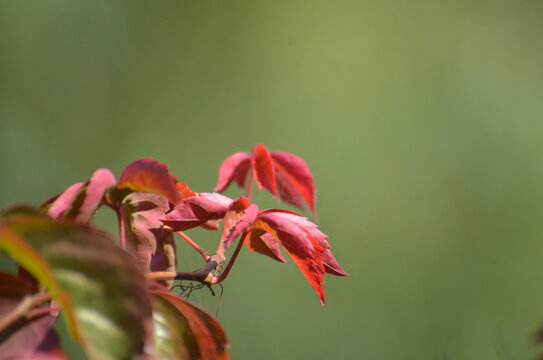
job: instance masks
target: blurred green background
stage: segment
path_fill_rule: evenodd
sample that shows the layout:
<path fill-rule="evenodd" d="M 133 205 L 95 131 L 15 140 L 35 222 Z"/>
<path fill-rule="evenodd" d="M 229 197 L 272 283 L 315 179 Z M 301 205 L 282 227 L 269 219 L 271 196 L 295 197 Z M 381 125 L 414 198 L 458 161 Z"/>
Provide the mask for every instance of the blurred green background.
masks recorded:
<path fill-rule="evenodd" d="M 218 317 L 228 332 L 233 359 L 531 359 L 538 351 L 533 346 L 533 335 L 543 322 L 543 1 L 268 1 L 33 1 L 3 1 L 0 9 L 0 206 L 21 201 L 37 204 L 75 182 L 87 179 L 96 168 L 108 167 L 118 175 L 125 165 L 139 157 L 154 157 L 169 164 L 173 173 L 195 191 L 210 191 L 215 184 L 218 166 L 227 155 L 263 142 L 272 150 L 290 151 L 304 157 L 315 175 L 318 191 L 319 226 L 329 237 L 335 256 L 351 278 L 325 278 L 326 311 L 293 263 L 281 264 L 244 250 L 226 282 Z M 190 298 L 216 313 L 218 300 L 203 289 Z M 193 270 L 202 264 L 180 244 L 181 269 Z M 218 239 L 215 233 L 191 232 L 204 248 L 213 249 Z M 253 199 L 263 207 L 279 207 L 272 195 L 258 191 Z M 113 230 L 112 213 L 99 214 L 98 221 Z M 226 194 L 236 196 L 242 192 L 232 187 Z"/>

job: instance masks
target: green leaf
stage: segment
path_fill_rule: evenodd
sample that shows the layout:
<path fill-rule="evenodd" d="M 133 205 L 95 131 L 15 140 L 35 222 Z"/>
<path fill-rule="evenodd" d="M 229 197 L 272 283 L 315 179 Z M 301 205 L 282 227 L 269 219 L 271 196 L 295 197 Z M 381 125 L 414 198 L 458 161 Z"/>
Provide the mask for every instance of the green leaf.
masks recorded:
<path fill-rule="evenodd" d="M 131 359 L 143 356 L 145 342 L 150 335 L 152 317 L 150 300 L 145 288 L 146 283 L 144 275 L 136 266 L 132 257 L 116 245 L 114 241 L 101 231 L 86 226 L 52 220 L 43 214 L 4 215 L 4 220 L 0 227 L 0 249 L 6 252 L 24 267 L 46 287 L 63 312 L 67 327 L 73 338 L 81 343 L 89 359 Z"/>

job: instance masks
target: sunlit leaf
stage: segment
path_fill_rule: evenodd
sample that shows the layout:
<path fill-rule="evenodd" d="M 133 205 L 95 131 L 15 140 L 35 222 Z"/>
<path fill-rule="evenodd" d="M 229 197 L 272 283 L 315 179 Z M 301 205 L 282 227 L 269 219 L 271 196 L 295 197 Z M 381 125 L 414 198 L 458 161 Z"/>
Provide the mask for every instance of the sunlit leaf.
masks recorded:
<path fill-rule="evenodd" d="M 135 191 L 146 192 L 151 192 L 163 195 L 174 205 L 178 204 L 182 198 L 176 187 L 177 180 L 169 171 L 169 167 L 165 164 L 150 158 L 143 158 L 135 161 L 129 164 L 123 171 L 119 179 L 117 189 L 129 188 Z"/>
<path fill-rule="evenodd" d="M 193 196 L 196 196 L 197 194 L 191 190 L 190 189 L 187 185 L 188 184 L 181 183 L 177 183 L 176 186 L 176 188 L 183 199 L 186 198 Z"/>
<path fill-rule="evenodd" d="M 221 192 L 227 188 L 234 179 L 239 187 L 243 187 L 245 184 L 250 166 L 250 155 L 243 152 L 238 152 L 228 157 L 221 165 L 219 169 L 218 180 L 214 191 Z"/>
<path fill-rule="evenodd" d="M 262 143 L 252 147 L 251 155 L 241 152 L 235 153 L 224 160 L 219 169 L 218 181 L 214 191 L 222 192 L 235 180 L 240 187 L 244 187 L 249 168 L 252 168 L 252 175 L 260 189 L 264 189 L 272 193 L 281 200 L 291 204 L 303 210 L 305 209 L 304 200 L 311 210 L 314 216 L 316 216 L 315 202 L 316 190 L 312 173 L 306 163 L 301 157 L 287 152 L 279 151 L 270 152 Z"/>
<path fill-rule="evenodd" d="M 305 218 L 293 212 L 279 209 L 261 210 L 257 219 L 246 231 L 251 237 L 246 242 L 247 246 L 251 249 L 277 259 L 277 252 L 272 244 L 274 240 L 279 242 L 293 260 L 317 294 L 324 307 L 323 275 L 326 273 L 343 276 L 347 275 L 337 263 L 329 251 L 329 246 L 323 233 L 318 230 L 316 225 Z M 263 238 L 263 233 L 269 234 Z M 258 234 L 251 234 L 256 230 Z"/>
<path fill-rule="evenodd" d="M 275 174 L 273 162 L 269 152 L 263 144 L 259 144 L 253 147 L 251 155 L 251 164 L 253 171 L 253 176 L 256 180 L 257 184 L 260 189 L 265 189 L 269 191 L 276 196 L 278 196 L 275 179 Z"/>
<path fill-rule="evenodd" d="M 281 200 L 291 204 L 303 210 L 304 208 L 303 199 L 307 202 L 313 214 L 316 215 L 315 205 L 314 205 L 316 193 L 313 176 L 308 166 L 302 158 L 290 153 L 279 151 L 275 151 L 270 153 L 274 166 L 277 189 Z"/>

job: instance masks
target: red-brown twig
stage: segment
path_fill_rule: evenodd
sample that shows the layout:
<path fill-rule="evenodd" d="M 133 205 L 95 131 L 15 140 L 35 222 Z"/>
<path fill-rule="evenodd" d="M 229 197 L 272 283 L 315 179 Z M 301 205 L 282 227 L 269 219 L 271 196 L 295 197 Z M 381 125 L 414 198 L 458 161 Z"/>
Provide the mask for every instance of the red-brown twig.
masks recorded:
<path fill-rule="evenodd" d="M 116 213 L 118 222 L 119 232 L 120 242 L 120 246 L 124 249 L 126 249 L 126 239 L 124 219 L 123 217 L 122 210 L 118 209 L 114 209 Z"/>
<path fill-rule="evenodd" d="M 0 332 L 8 327 L 20 318 L 24 316 L 31 317 L 35 316 L 35 314 L 32 314 L 32 310 L 44 302 L 51 300 L 51 297 L 49 293 L 40 293 L 38 294 L 32 295 L 24 297 L 19 304 L 1 319 L 0 320 Z"/>
<path fill-rule="evenodd" d="M 212 272 L 214 270 L 221 266 L 224 262 L 224 257 L 219 254 L 213 254 L 206 263 L 205 266 L 198 270 L 193 272 L 184 272 L 166 271 L 152 272 L 146 273 L 147 279 L 158 280 L 189 280 L 196 281 L 207 284 L 215 284 L 216 279 Z"/>
<path fill-rule="evenodd" d="M 203 257 L 206 262 L 212 257 L 196 243 L 187 235 L 183 232 L 181 231 L 177 231 L 175 232 L 179 235 L 190 245 Z"/>

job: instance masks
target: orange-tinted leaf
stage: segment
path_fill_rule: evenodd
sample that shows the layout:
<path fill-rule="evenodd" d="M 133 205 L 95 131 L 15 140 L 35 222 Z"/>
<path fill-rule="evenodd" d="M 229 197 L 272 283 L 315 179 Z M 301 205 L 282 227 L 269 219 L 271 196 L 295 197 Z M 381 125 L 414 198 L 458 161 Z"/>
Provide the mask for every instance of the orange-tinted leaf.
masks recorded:
<path fill-rule="evenodd" d="M 178 297 L 165 289 L 156 289 L 151 291 L 154 295 L 154 310 L 156 345 L 157 356 L 162 359 L 201 359 L 205 360 L 224 359 L 229 359 L 227 351 L 229 344 L 222 326 L 210 315 L 204 310 Z"/>
<path fill-rule="evenodd" d="M 258 209 L 257 205 L 249 203 L 248 199 L 244 197 L 240 197 L 231 204 L 223 219 L 223 229 L 221 241 L 223 249 L 227 250 L 233 240 L 249 227 L 256 218 L 258 214 Z"/>
<path fill-rule="evenodd" d="M 316 216 L 315 203 L 316 190 L 313 177 L 309 168 L 303 159 L 293 154 L 280 151 L 275 151 L 270 154 L 273 161 L 275 173 L 275 177 L 278 191 L 281 199 L 286 202 L 296 206 L 304 210 L 303 199 L 307 202 L 314 216 Z"/>
<path fill-rule="evenodd" d="M 189 197 L 185 199 L 163 218 L 160 220 L 166 225 L 177 231 L 182 231 L 206 224 L 210 221 L 222 219 L 226 213 L 233 200 L 223 195 L 216 193 L 199 193 L 195 196 Z"/>
<path fill-rule="evenodd" d="M 177 189 L 179 193 L 183 199 L 189 197 L 198 195 L 196 193 L 189 189 L 190 188 L 186 185 L 188 184 L 181 183 L 177 183 L 176 186 Z"/>
<path fill-rule="evenodd" d="M 239 187 L 244 187 L 250 165 L 250 157 L 247 153 L 239 152 L 228 157 L 221 165 L 219 169 L 218 180 L 214 191 L 221 192 L 227 188 L 234 179 Z"/>
<path fill-rule="evenodd" d="M 270 234 L 262 230 L 252 230 L 245 240 L 245 244 L 251 251 L 261 253 L 259 254 L 265 255 L 277 261 L 285 263 L 286 261 L 283 256 L 281 252 L 279 242 Z"/>
<path fill-rule="evenodd" d="M 148 158 L 143 158 L 135 161 L 129 164 L 123 171 L 119 179 L 118 189 L 128 188 L 133 190 L 143 192 L 152 192 L 163 195 L 174 205 L 180 203 L 182 199 L 176 187 L 177 179 L 169 173 L 169 166 L 154 159 Z"/>
<path fill-rule="evenodd" d="M 261 189 L 265 189 L 269 191 L 276 196 L 278 196 L 275 179 L 275 175 L 273 163 L 271 156 L 266 147 L 262 144 L 259 144 L 252 148 L 251 163 L 253 171 L 253 176 L 256 181 L 259 188 Z"/>

